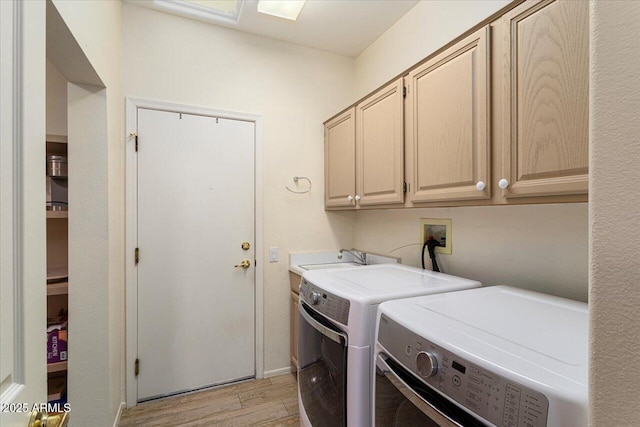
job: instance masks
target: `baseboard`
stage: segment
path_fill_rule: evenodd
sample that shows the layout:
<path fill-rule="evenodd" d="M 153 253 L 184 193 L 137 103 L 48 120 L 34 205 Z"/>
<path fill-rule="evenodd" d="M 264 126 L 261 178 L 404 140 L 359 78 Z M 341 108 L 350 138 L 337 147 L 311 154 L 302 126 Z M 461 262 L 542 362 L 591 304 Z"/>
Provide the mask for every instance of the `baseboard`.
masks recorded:
<path fill-rule="evenodd" d="M 290 365 L 286 367 L 277 369 L 264 372 L 264 378 L 267 378 L 285 374 L 293 372 L 291 371 Z"/>
<path fill-rule="evenodd" d="M 126 407 L 126 403 L 125 402 L 121 402 L 120 406 L 117 413 L 113 426 L 114 427 L 118 427 L 119 422 L 122 412 L 122 410 Z"/>

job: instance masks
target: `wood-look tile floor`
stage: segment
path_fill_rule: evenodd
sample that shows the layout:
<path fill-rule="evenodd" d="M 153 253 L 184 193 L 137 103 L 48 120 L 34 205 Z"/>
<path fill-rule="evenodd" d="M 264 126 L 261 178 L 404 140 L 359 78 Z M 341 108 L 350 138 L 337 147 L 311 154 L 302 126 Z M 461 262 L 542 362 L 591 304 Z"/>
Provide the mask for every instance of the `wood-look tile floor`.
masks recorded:
<path fill-rule="evenodd" d="M 287 426 L 299 426 L 299 416 L 296 377 L 291 373 L 274 377 L 244 382 L 208 390 L 140 404 L 133 408 L 124 410 L 119 423 L 119 427 L 150 427 L 154 426 L 173 427 L 216 426 L 259 426 L 264 427 Z"/>

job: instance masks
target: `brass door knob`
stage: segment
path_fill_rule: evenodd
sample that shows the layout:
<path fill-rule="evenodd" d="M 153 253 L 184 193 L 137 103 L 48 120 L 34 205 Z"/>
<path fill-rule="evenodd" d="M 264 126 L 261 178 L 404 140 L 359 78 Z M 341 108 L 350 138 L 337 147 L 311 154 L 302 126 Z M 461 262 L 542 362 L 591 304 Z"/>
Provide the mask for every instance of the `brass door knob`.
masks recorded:
<path fill-rule="evenodd" d="M 43 412 L 33 411 L 30 419 L 28 423 L 28 427 L 66 427 L 68 422 L 68 413 L 66 412 L 60 414 L 50 415 Z"/>
<path fill-rule="evenodd" d="M 242 263 L 235 265 L 236 268 L 240 268 L 240 267 L 245 269 L 249 268 L 251 264 L 250 260 L 246 259 L 242 261 L 240 262 Z"/>

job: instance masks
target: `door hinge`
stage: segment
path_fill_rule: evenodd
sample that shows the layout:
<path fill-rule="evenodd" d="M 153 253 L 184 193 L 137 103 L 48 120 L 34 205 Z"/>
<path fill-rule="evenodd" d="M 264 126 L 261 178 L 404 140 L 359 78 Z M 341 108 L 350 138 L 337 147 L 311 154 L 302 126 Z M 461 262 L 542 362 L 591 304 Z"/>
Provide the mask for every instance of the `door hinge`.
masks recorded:
<path fill-rule="evenodd" d="M 139 262 L 139 248 L 135 248 L 134 255 L 135 264 L 136 266 Z"/>
<path fill-rule="evenodd" d="M 407 182 L 403 182 L 403 193 L 406 193 L 408 190 L 408 186 Z"/>
<path fill-rule="evenodd" d="M 406 98 L 407 94 L 407 88 L 405 85 L 403 88 L 403 98 Z"/>
<path fill-rule="evenodd" d="M 139 375 L 140 365 L 139 359 L 136 359 L 135 361 L 135 365 L 134 370 L 136 378 Z"/>

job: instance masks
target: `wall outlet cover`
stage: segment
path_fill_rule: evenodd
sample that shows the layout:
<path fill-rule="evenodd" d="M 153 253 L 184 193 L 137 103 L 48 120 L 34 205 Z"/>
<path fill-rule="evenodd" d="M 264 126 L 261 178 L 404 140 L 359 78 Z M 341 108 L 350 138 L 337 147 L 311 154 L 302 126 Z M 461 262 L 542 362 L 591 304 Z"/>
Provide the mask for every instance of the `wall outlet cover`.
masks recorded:
<path fill-rule="evenodd" d="M 452 254 L 452 219 L 446 219 L 421 218 L 420 227 L 420 240 L 421 244 L 424 244 L 425 240 L 432 238 L 438 241 L 441 246 L 435 248 L 436 253 L 447 254 Z"/>

